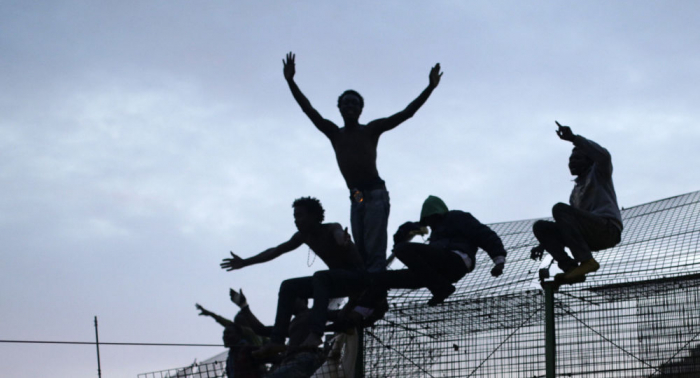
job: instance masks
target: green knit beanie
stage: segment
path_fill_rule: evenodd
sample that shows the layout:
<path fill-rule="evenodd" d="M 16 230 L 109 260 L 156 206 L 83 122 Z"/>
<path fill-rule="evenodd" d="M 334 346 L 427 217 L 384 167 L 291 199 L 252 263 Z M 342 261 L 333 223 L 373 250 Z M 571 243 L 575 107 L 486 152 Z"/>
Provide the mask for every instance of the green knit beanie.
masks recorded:
<path fill-rule="evenodd" d="M 424 201 L 422 208 L 420 219 L 423 220 L 427 217 L 434 214 L 444 214 L 448 212 L 448 209 L 445 203 L 439 198 L 435 196 L 431 195 Z"/>

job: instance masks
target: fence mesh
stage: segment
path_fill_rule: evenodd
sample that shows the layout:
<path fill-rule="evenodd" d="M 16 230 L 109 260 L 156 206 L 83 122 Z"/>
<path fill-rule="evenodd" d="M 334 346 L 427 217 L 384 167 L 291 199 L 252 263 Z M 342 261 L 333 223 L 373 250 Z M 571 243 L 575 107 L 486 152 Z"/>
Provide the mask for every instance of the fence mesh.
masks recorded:
<path fill-rule="evenodd" d="M 621 210 L 625 229 L 621 241 L 616 247 L 594 254 L 602 267 L 582 284 L 561 287 L 554 297 L 556 340 L 556 375 L 563 377 L 700 377 L 700 191 Z M 390 310 L 383 319 L 363 333 L 362 357 L 365 377 L 516 377 L 529 378 L 545 376 L 545 301 L 539 278 L 539 270 L 550 266 L 551 258 L 536 261 L 530 260 L 530 249 L 538 243 L 532 233 L 534 219 L 490 225 L 501 237 L 509 254 L 504 274 L 496 279 L 490 276 L 491 261 L 485 253 L 477 254 L 477 268 L 457 283 L 457 291 L 442 305 L 430 308 L 425 304 L 432 295 L 427 289 L 389 291 Z M 347 339 L 330 353 L 325 365 L 313 377 L 345 377 L 348 364 L 352 365 L 356 339 Z M 138 378 L 192 377 L 225 377 L 225 361 L 213 363 L 143 374 Z M 558 272 L 555 264 L 550 269 L 552 275 Z"/>
<path fill-rule="evenodd" d="M 225 362 L 219 361 L 208 363 L 202 363 L 198 364 L 196 363 L 186 367 L 157 371 L 139 374 L 137 378 L 220 378 L 227 377 L 225 370 L 226 365 Z"/>
<path fill-rule="evenodd" d="M 557 353 L 557 376 L 578 377 L 700 377 L 700 363 L 700 192 L 695 192 L 621 210 L 625 226 L 621 242 L 616 247 L 594 254 L 602 267 L 584 283 L 562 287 L 555 296 L 555 314 Z M 428 308 L 425 304 L 432 295 L 426 289 L 390 291 L 391 311 L 371 329 L 365 330 L 364 345 L 365 377 L 545 377 L 544 328 L 544 298 L 539 282 L 539 270 L 548 266 L 551 260 L 537 261 L 530 260 L 530 249 L 538 243 L 531 232 L 534 219 L 489 225 L 501 236 L 509 254 L 504 274 L 497 279 L 490 276 L 491 261 L 485 253 L 477 254 L 477 268 L 457 284 L 457 291 L 441 306 Z"/>

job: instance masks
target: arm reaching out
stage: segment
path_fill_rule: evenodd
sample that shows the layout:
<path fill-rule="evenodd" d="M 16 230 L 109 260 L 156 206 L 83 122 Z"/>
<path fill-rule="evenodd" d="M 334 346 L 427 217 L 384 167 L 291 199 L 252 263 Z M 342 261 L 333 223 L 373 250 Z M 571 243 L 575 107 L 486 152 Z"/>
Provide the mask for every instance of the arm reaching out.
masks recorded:
<path fill-rule="evenodd" d="M 381 133 L 392 129 L 413 116 L 424 103 L 425 103 L 432 92 L 438 85 L 443 74 L 441 71 L 440 65 L 438 62 L 431 70 L 429 74 L 429 83 L 426 89 L 403 110 L 387 118 L 375 120 L 369 123 L 368 125 L 376 128 Z"/>
<path fill-rule="evenodd" d="M 233 321 L 232 321 L 212 312 L 204 308 L 200 305 L 196 303 L 196 307 L 200 312 L 199 316 L 209 316 L 216 320 L 219 324 L 225 327 L 233 324 Z"/>
<path fill-rule="evenodd" d="M 299 247 L 302 243 L 301 237 L 297 231 L 290 240 L 281 244 L 276 247 L 270 248 L 252 257 L 245 259 L 242 258 L 230 251 L 231 258 L 225 258 L 220 265 L 222 269 L 229 271 L 240 269 L 244 267 L 269 261 L 274 259 L 285 253 L 289 252 Z"/>
<path fill-rule="evenodd" d="M 301 91 L 293 79 L 295 74 L 295 54 L 289 52 L 283 62 L 283 70 L 284 76 L 288 84 L 293 96 L 303 111 L 316 127 L 322 132 L 327 135 L 331 132 L 338 130 L 338 127 L 330 121 L 323 118 L 317 110 L 313 108 L 310 102 L 307 98 Z"/>

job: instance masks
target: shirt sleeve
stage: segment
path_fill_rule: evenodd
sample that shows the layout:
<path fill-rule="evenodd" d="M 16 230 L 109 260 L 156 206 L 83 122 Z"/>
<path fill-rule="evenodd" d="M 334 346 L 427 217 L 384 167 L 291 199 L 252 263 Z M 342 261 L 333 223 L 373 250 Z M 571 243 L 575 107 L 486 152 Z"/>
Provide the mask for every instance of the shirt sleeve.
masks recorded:
<path fill-rule="evenodd" d="M 480 222 L 470 214 L 466 213 L 467 217 L 465 219 L 472 238 L 477 246 L 487 252 L 495 264 L 501 263 L 505 263 L 505 258 L 507 254 L 500 237 L 490 228 Z"/>
<path fill-rule="evenodd" d="M 594 161 L 601 171 L 606 175 L 612 175 L 612 169 L 611 156 L 608 150 L 593 141 L 589 140 L 582 136 L 576 135 L 573 142 L 575 146 L 580 148 L 585 155 Z"/>

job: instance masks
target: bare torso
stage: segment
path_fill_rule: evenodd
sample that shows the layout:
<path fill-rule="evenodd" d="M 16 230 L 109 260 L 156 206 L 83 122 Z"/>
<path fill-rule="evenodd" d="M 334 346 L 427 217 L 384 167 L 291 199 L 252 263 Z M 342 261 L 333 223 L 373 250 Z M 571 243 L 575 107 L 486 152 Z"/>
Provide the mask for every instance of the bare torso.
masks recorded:
<path fill-rule="evenodd" d="M 349 189 L 358 188 L 362 188 L 368 184 L 376 181 L 379 177 L 376 165 L 377 153 L 377 147 L 380 134 L 369 127 L 361 125 L 358 127 L 351 128 L 343 127 L 328 135 L 334 149 L 338 165 Z"/>
<path fill-rule="evenodd" d="M 312 233 L 302 236 L 303 242 L 309 246 L 328 267 L 330 269 L 362 269 L 363 265 L 362 260 L 354 244 L 350 241 L 347 246 L 343 246 L 339 245 L 334 235 L 339 229 L 342 233 L 342 227 L 337 223 L 327 223 L 321 225 L 321 232 Z"/>

